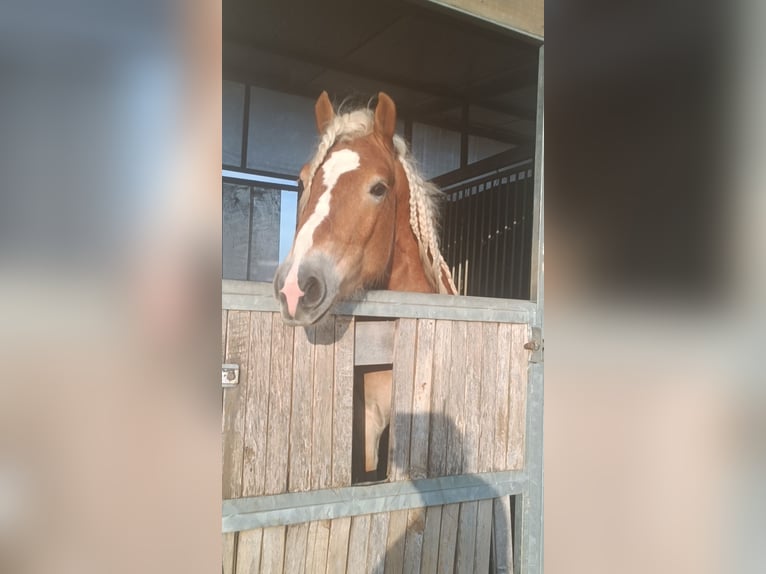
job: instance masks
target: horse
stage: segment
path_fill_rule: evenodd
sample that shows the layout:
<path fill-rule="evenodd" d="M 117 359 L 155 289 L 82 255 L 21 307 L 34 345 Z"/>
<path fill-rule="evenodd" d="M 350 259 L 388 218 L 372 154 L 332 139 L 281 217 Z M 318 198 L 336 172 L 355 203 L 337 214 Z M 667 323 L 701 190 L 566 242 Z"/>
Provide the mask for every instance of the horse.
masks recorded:
<path fill-rule="evenodd" d="M 290 252 L 277 269 L 273 283 L 275 297 L 279 302 L 283 320 L 289 325 L 308 326 L 318 323 L 337 302 L 363 291 L 373 289 L 430 293 L 453 294 L 457 292 L 449 269 L 439 249 L 437 230 L 438 203 L 441 192 L 420 174 L 403 138 L 396 134 L 396 105 L 387 94 L 379 92 L 374 112 L 368 108 L 336 112 L 326 92 L 322 92 L 315 104 L 315 119 L 320 138 L 313 158 L 301 168 L 299 183 L 303 190 L 299 201 L 296 233 Z M 364 467 L 367 474 L 378 468 L 378 452 L 381 435 L 390 422 L 392 370 L 364 373 L 365 438 Z"/>

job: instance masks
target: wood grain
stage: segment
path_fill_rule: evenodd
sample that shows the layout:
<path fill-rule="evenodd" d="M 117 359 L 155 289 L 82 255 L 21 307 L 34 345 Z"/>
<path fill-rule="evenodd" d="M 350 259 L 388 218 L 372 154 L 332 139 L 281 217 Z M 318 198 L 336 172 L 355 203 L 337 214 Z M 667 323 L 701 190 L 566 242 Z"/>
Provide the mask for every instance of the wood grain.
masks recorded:
<path fill-rule="evenodd" d="M 452 321 L 437 320 L 435 328 L 434 343 L 434 358 L 431 407 L 428 470 L 429 477 L 443 476 L 446 470 L 448 425 L 446 417 L 446 407 L 451 365 L 451 345 Z"/>
<path fill-rule="evenodd" d="M 384 574 L 387 543 L 389 519 L 389 513 L 378 513 L 371 516 L 369 541 L 367 551 L 367 567 L 366 572 L 373 574 Z"/>
<path fill-rule="evenodd" d="M 489 572 L 491 542 L 493 515 L 493 499 L 478 500 L 476 535 L 475 560 L 474 572 Z"/>
<path fill-rule="evenodd" d="M 442 516 L 439 540 L 439 552 L 437 568 L 439 573 L 452 573 L 454 570 L 460 504 L 443 505 L 442 512 Z"/>
<path fill-rule="evenodd" d="M 238 533 L 224 533 L 222 536 L 222 568 L 223 574 L 233 574 L 235 571 Z"/>
<path fill-rule="evenodd" d="M 433 366 L 433 353 L 435 326 L 436 320 L 420 319 L 417 326 L 417 350 L 413 390 L 412 421 L 410 460 L 410 470 L 409 474 L 411 479 L 424 478 L 428 476 L 428 456 L 430 421 L 430 412 Z"/>
<path fill-rule="evenodd" d="M 306 572 L 306 560 L 309 524 L 307 523 L 288 525 L 287 530 L 285 543 L 284 570 L 284 574 L 297 574 Z"/>
<path fill-rule="evenodd" d="M 420 572 L 423 548 L 423 542 L 426 514 L 426 508 L 414 508 L 407 511 L 407 524 L 405 544 L 403 571 L 406 574 L 419 574 Z"/>
<path fill-rule="evenodd" d="M 310 484 L 310 470 L 311 458 L 312 428 L 313 379 L 315 326 L 308 327 L 295 327 L 294 332 L 294 339 L 292 369 L 292 393 L 289 426 L 289 455 L 288 490 L 292 492 L 309 490 Z"/>
<path fill-rule="evenodd" d="M 332 520 L 328 548 L 328 555 L 326 569 L 326 574 L 338 574 L 346 571 L 349 538 L 351 521 L 351 517 L 345 517 Z"/>
<path fill-rule="evenodd" d="M 446 455 L 446 475 L 452 475 L 462 474 L 463 469 L 463 445 L 465 430 L 465 397 L 467 336 L 467 323 L 463 321 L 454 321 L 452 327 L 451 354 L 452 359 L 448 387 L 445 413 L 448 425 Z"/>
<path fill-rule="evenodd" d="M 329 342 L 333 340 L 335 329 L 335 316 L 325 318 L 316 328 L 316 334 L 314 354 L 313 383 L 313 420 L 311 462 L 311 489 L 323 489 L 331 486 L 333 444 L 332 439 L 334 371 L 334 346 Z"/>
<path fill-rule="evenodd" d="M 481 421 L 482 360 L 483 342 L 483 329 L 481 323 L 466 323 L 466 355 L 464 381 L 464 427 L 462 440 L 463 444 L 463 461 L 462 472 L 467 473 L 478 473 L 479 443 L 481 431 L 480 425 Z"/>
<path fill-rule="evenodd" d="M 480 399 L 480 411 L 478 457 L 477 463 L 479 472 L 488 472 L 493 470 L 494 462 L 495 436 L 495 412 L 497 377 L 497 343 L 498 325 L 494 323 L 483 323 L 482 328 L 482 338 L 483 342 L 482 355 L 482 369 Z"/>
<path fill-rule="evenodd" d="M 347 486 L 351 485 L 352 439 L 353 415 L 353 395 L 354 377 L 353 368 L 354 346 L 354 322 L 350 317 L 342 316 L 336 316 L 335 329 L 334 385 L 332 423 L 332 487 Z"/>
<path fill-rule="evenodd" d="M 389 461 L 389 477 L 393 480 L 402 480 L 409 477 L 409 460 L 411 437 L 413 383 L 415 368 L 415 356 L 417 319 L 399 319 L 397 323 L 394 350 L 392 402 L 390 434 L 389 443 L 390 454 Z"/>
<path fill-rule="evenodd" d="M 331 523 L 329 520 L 311 522 L 309 526 L 306 554 L 306 573 L 325 572 L 327 562 Z"/>
<path fill-rule="evenodd" d="M 261 561 L 262 537 L 263 529 L 255 529 L 238 533 L 236 571 L 237 574 L 248 574 L 260 572 Z"/>
<path fill-rule="evenodd" d="M 399 574 L 403 571 L 404 565 L 404 552 L 408 510 L 398 510 L 390 513 L 389 522 L 385 565 L 384 574 Z"/>
<path fill-rule="evenodd" d="M 291 374 L 292 364 L 294 327 L 285 326 L 278 314 L 272 316 L 272 356 L 270 372 L 269 405 L 266 459 L 265 494 L 275 494 L 285 492 L 287 488 L 291 387 L 292 379 Z"/>
<path fill-rule="evenodd" d="M 266 469 L 266 443 L 270 381 L 271 339 L 273 314 L 266 312 L 253 312 L 251 317 L 250 340 L 250 359 L 244 433 L 244 450 L 242 492 L 242 496 L 254 496 L 263 495 L 265 491 Z"/>
<path fill-rule="evenodd" d="M 510 348 L 512 335 L 511 324 L 500 324 L 498 328 L 497 345 L 497 365 L 495 411 L 495 430 L 493 464 L 493 470 L 505 470 L 507 463 L 509 407 L 510 359 Z"/>
<path fill-rule="evenodd" d="M 421 567 L 421 574 L 434 574 L 437 572 L 442 511 L 442 506 L 433 506 L 426 509 L 426 514 L 423 539 Z"/>
<path fill-rule="evenodd" d="M 283 571 L 285 554 L 285 542 L 286 526 L 275 526 L 263 529 L 261 560 L 261 572 L 266 573 L 279 573 Z"/>
<path fill-rule="evenodd" d="M 527 325 L 521 324 L 512 325 L 511 368 L 511 373 L 509 399 L 509 434 L 507 464 L 509 469 L 522 469 L 524 465 L 526 414 L 527 392 L 527 378 L 529 351 L 524 349 L 524 345 L 531 335 Z"/>
<path fill-rule="evenodd" d="M 243 456 L 243 437 L 248 381 L 247 363 L 248 359 L 250 312 L 233 311 L 228 314 L 227 335 L 225 362 L 238 364 L 240 368 L 240 381 L 238 385 L 224 389 L 223 462 L 222 490 L 224 498 L 236 498 L 241 496 Z"/>
<path fill-rule="evenodd" d="M 368 544 L 370 532 L 370 515 L 361 515 L 352 517 L 349 535 L 348 554 L 348 558 L 346 570 L 347 574 L 354 574 L 366 571 L 368 554 Z"/>
<path fill-rule="evenodd" d="M 478 505 L 477 501 L 460 503 L 460 510 L 458 532 L 456 549 L 455 572 L 459 574 L 470 574 L 474 573 L 475 559 Z"/>
<path fill-rule="evenodd" d="M 493 541 L 495 570 L 499 572 L 507 572 L 512 574 L 513 570 L 513 556 L 511 530 L 510 497 L 505 496 L 494 499 L 493 504 L 493 514 L 494 518 L 493 531 Z"/>

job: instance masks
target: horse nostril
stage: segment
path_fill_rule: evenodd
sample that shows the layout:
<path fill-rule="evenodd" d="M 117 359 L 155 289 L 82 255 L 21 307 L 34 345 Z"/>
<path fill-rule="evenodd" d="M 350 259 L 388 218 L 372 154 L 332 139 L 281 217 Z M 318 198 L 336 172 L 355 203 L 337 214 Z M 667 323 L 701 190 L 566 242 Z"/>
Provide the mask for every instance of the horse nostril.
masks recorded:
<path fill-rule="evenodd" d="M 312 307 L 320 303 L 324 296 L 325 289 L 320 279 L 313 276 L 307 279 L 303 289 L 304 293 L 303 298 L 303 304 L 308 307 Z"/>

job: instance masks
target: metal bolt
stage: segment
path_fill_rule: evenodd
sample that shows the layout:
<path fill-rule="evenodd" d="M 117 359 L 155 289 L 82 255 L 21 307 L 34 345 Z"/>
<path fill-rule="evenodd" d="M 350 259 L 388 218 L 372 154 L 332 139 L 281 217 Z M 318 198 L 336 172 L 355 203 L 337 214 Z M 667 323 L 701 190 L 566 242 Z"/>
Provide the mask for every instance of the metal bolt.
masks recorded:
<path fill-rule="evenodd" d="M 539 343 L 535 341 L 531 341 L 524 344 L 524 349 L 532 351 L 537 351 L 541 348 L 540 347 Z"/>
<path fill-rule="evenodd" d="M 229 370 L 227 373 L 227 378 L 230 382 L 231 381 L 235 380 L 236 376 L 235 372 L 233 370 Z"/>

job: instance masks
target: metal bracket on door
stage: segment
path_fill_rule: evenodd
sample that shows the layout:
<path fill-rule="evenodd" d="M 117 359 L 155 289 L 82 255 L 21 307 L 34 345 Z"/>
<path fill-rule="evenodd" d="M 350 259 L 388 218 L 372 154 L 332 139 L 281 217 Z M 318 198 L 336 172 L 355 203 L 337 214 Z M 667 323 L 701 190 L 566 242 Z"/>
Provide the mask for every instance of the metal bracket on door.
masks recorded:
<path fill-rule="evenodd" d="M 542 363 L 544 360 L 544 341 L 541 328 L 537 327 L 531 327 L 531 340 L 524 344 L 524 348 L 533 352 L 529 356 L 529 363 Z"/>
<path fill-rule="evenodd" d="M 239 381 L 239 365 L 235 364 L 222 364 L 222 388 L 229 388 L 233 387 L 237 385 Z"/>

